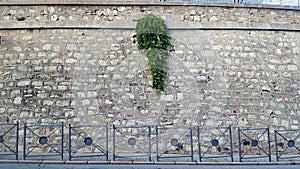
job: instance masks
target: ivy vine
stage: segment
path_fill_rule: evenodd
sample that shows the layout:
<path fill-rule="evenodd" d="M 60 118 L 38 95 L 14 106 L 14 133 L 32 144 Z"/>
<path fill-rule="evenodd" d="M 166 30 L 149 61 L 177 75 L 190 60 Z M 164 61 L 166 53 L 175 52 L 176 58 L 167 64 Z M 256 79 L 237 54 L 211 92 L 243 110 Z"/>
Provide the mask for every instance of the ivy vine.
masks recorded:
<path fill-rule="evenodd" d="M 168 64 L 167 66 L 167 61 L 169 54 L 168 49 L 171 45 L 171 38 L 168 32 L 168 28 L 163 19 L 155 15 L 149 14 L 137 20 L 136 31 L 136 36 L 138 44 L 138 49 L 144 51 L 148 59 L 148 66 L 152 76 L 152 87 L 160 91 L 165 91 L 167 86 L 165 82 L 167 74 Z"/>

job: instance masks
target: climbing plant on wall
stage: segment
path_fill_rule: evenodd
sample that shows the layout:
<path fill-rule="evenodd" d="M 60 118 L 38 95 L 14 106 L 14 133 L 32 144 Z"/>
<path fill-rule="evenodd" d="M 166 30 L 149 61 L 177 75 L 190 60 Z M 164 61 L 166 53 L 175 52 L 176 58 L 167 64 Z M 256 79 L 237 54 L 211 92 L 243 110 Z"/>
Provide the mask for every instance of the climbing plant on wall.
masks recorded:
<path fill-rule="evenodd" d="M 159 91 L 164 91 L 167 86 L 165 82 L 168 68 L 167 61 L 169 54 L 168 49 L 171 45 L 171 38 L 169 35 L 167 26 L 162 18 L 151 14 L 145 16 L 142 18 L 138 19 L 136 27 L 136 36 L 139 50 L 143 50 L 148 58 L 148 66 L 152 76 L 152 84 L 153 88 Z"/>

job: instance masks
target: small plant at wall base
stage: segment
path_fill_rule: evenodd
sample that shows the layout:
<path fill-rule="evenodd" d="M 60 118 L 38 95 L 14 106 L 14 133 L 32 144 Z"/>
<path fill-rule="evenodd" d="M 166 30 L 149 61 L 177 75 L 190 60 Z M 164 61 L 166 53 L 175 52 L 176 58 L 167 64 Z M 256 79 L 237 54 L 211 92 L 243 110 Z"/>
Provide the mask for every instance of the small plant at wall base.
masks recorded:
<path fill-rule="evenodd" d="M 167 61 L 169 55 L 168 48 L 171 47 L 171 38 L 169 35 L 167 26 L 162 18 L 154 15 L 147 15 L 137 21 L 136 30 L 136 36 L 138 44 L 138 48 L 144 51 L 148 59 L 148 66 L 152 76 L 152 85 L 154 89 L 161 91 L 165 91 L 167 85 L 165 83 L 168 68 Z"/>

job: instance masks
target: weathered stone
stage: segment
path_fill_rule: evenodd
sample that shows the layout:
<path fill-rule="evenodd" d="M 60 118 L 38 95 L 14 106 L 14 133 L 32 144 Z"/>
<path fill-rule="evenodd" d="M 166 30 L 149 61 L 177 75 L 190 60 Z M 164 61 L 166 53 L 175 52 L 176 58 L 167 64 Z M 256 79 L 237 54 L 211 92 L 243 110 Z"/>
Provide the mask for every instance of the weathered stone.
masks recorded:
<path fill-rule="evenodd" d="M 52 45 L 50 44 L 47 44 L 43 45 L 42 49 L 45 50 L 51 50 L 52 49 Z"/>
<path fill-rule="evenodd" d="M 49 96 L 49 94 L 47 93 L 42 92 L 37 94 L 37 98 L 48 98 Z"/>
<path fill-rule="evenodd" d="M 291 125 L 291 129 L 294 129 L 298 130 L 299 129 L 299 125 Z"/>
<path fill-rule="evenodd" d="M 63 107 L 68 107 L 70 103 L 68 100 L 57 100 L 56 102 L 56 106 Z"/>
<path fill-rule="evenodd" d="M 220 113 L 222 112 L 222 109 L 219 107 L 215 107 L 217 106 L 213 107 L 212 106 L 212 111 Z"/>
<path fill-rule="evenodd" d="M 194 16 L 194 21 L 201 21 L 201 17 L 199 16 Z"/>
<path fill-rule="evenodd" d="M 184 20 L 189 21 L 193 21 L 194 20 L 194 16 L 193 16 L 187 15 L 189 16 L 184 16 Z"/>
<path fill-rule="evenodd" d="M 260 89 L 263 91 L 270 92 L 271 91 L 271 87 L 269 86 L 264 86 Z"/>
<path fill-rule="evenodd" d="M 231 64 L 232 62 L 233 61 L 229 58 L 225 58 L 224 60 L 226 64 Z"/>
<path fill-rule="evenodd" d="M 58 19 L 60 21 L 65 21 L 66 19 L 66 17 L 64 16 L 59 16 Z"/>
<path fill-rule="evenodd" d="M 249 119 L 257 119 L 256 115 L 250 114 L 246 117 Z"/>
<path fill-rule="evenodd" d="M 72 64 L 77 63 L 77 60 L 75 59 L 66 59 L 65 63 L 68 64 Z"/>
<path fill-rule="evenodd" d="M 279 120 L 277 118 L 273 118 L 273 125 L 277 125 L 275 126 L 279 125 Z"/>
<path fill-rule="evenodd" d="M 50 14 L 55 12 L 55 8 L 53 7 L 48 7 L 48 12 L 49 10 Z"/>
<path fill-rule="evenodd" d="M 300 48 L 299 47 L 296 47 L 292 48 L 293 55 L 294 54 L 296 55 L 300 53 Z"/>
<path fill-rule="evenodd" d="M 13 104 L 18 104 L 16 105 L 21 104 L 22 104 L 22 97 L 19 96 L 15 98 L 13 102 L 15 103 Z"/>
<path fill-rule="evenodd" d="M 95 91 L 88 91 L 87 93 L 87 97 L 90 98 L 94 98 L 98 96 L 98 93 Z"/>
<path fill-rule="evenodd" d="M 43 101 L 44 105 L 49 106 L 53 105 L 55 103 L 51 100 L 45 100 Z"/>
<path fill-rule="evenodd" d="M 86 62 L 90 65 L 95 66 L 96 66 L 97 60 L 95 59 L 91 59 Z"/>
<path fill-rule="evenodd" d="M 90 103 L 91 102 L 87 99 L 83 99 L 85 100 L 82 100 L 82 105 L 84 106 L 85 105 L 89 105 Z"/>
<path fill-rule="evenodd" d="M 58 20 L 58 16 L 55 14 L 51 16 L 51 21 L 57 21 Z"/>
<path fill-rule="evenodd" d="M 287 65 L 287 69 L 290 71 L 297 71 L 298 69 L 299 68 L 295 65 Z"/>
<path fill-rule="evenodd" d="M 198 13 L 194 10 L 192 10 L 190 13 L 191 16 L 194 16 Z"/>
<path fill-rule="evenodd" d="M 77 48 L 75 44 L 67 44 L 66 49 L 71 51 L 75 51 Z M 77 57 L 75 55 L 74 53 L 74 57 Z"/>
<path fill-rule="evenodd" d="M 113 10 L 112 13 L 113 16 L 118 16 L 118 11 L 117 10 Z"/>
<path fill-rule="evenodd" d="M 22 47 L 18 46 L 13 47 L 14 50 L 18 52 L 21 52 L 22 51 Z"/>
<path fill-rule="evenodd" d="M 25 80 L 23 81 L 19 81 L 17 84 L 18 87 L 29 86 L 31 82 L 30 80 Z"/>
<path fill-rule="evenodd" d="M 210 23 L 211 22 L 215 22 L 218 21 L 218 18 L 215 16 L 213 16 L 209 18 Z"/>
<path fill-rule="evenodd" d="M 297 10 L 272 10 L 264 8 L 247 10 L 247 5 L 243 6 L 244 11 L 238 8 L 221 6 L 212 8 L 208 6 L 183 7 L 179 5 L 163 7 L 159 6 L 141 7 L 134 5 L 113 6 L 83 5 L 79 7 L 71 5 L 64 6 L 59 5 L 52 6 L 26 5 L 3 6 L 2 19 L 8 24 L 19 15 L 26 16 L 26 20 L 15 25 L 26 28 L 2 29 L 1 34 L 2 39 L 0 51 L 0 111 L 2 123 L 7 120 L 34 123 L 49 123 L 92 124 L 139 125 L 199 126 L 231 125 L 234 127 L 265 127 L 269 124 L 271 129 L 296 129 L 299 124 L 298 97 L 300 93 L 299 86 L 299 33 L 295 31 L 272 31 L 272 22 L 283 23 L 282 27 L 300 23 Z M 173 26 L 171 33 L 173 46 L 169 59 L 166 83 L 168 87 L 164 93 L 156 93 L 152 88 L 151 73 L 147 68 L 148 58 L 137 47 L 134 29 L 115 29 L 118 24 L 126 23 L 125 28 L 137 17 L 148 13 L 158 14 Z M 236 24 L 250 27 L 258 22 L 261 26 L 269 23 L 268 31 L 252 29 L 246 30 L 234 30 Z M 211 25 L 217 29 L 207 29 L 207 23 L 196 23 L 192 21 L 211 22 L 221 22 Z M 225 30 L 218 27 L 223 24 L 233 30 Z M 84 29 L 85 26 L 90 28 L 103 26 L 105 29 Z M 175 28 L 177 24 L 189 27 Z M 103 21 L 118 21 L 110 24 Z M 210 133 L 217 134 L 217 129 Z M 212 138 L 204 138 L 209 142 Z M 218 151 L 215 146 L 212 151 Z"/>
<path fill-rule="evenodd" d="M 122 12 L 126 10 L 126 7 L 124 6 L 121 6 L 117 7 L 117 10 L 121 12 Z"/>
<path fill-rule="evenodd" d="M 161 95 L 161 100 L 164 101 L 173 101 L 174 99 L 174 95 Z"/>
<path fill-rule="evenodd" d="M 113 79 L 121 79 L 121 75 L 119 74 L 114 74 L 113 77 Z"/>
<path fill-rule="evenodd" d="M 106 8 L 103 13 L 104 13 L 104 16 L 108 16 L 112 14 L 112 13 L 111 9 L 107 8 Z"/>
<path fill-rule="evenodd" d="M 57 59 L 52 60 L 52 63 L 55 64 L 62 64 L 63 62 L 63 60 L 61 59 L 55 58 Z"/>
<path fill-rule="evenodd" d="M 57 86 L 57 90 L 64 91 L 68 89 L 68 87 L 66 86 Z"/>
<path fill-rule="evenodd" d="M 212 127 L 214 127 L 216 123 L 214 119 L 209 119 L 205 121 L 205 126 Z"/>
<path fill-rule="evenodd" d="M 280 126 L 288 127 L 289 125 L 289 121 L 282 119 L 280 124 L 282 125 Z"/>

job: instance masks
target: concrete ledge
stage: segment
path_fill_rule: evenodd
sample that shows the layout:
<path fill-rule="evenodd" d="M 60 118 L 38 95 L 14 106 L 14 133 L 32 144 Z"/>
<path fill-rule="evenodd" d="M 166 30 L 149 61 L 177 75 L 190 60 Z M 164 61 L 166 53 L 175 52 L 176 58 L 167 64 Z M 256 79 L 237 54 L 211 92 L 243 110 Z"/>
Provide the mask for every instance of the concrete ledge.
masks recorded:
<path fill-rule="evenodd" d="M 65 164 L 73 164 L 71 165 L 78 164 L 83 165 L 84 164 L 88 164 L 88 161 L 65 161 L 64 165 Z"/>
<path fill-rule="evenodd" d="M 155 164 L 155 161 L 133 161 L 133 164 L 138 165 L 148 165 Z"/>
<path fill-rule="evenodd" d="M 117 5 L 128 6 L 189 6 L 212 7 L 221 7 L 244 8 L 249 8 L 266 9 L 289 10 L 295 10 L 300 11 L 300 7 L 298 6 L 273 5 L 263 4 L 249 4 L 233 3 L 199 2 L 162 2 L 159 0 L 62 0 L 50 0 L 52 1 L 46 0 L 10 0 L 8 1 L 0 1 L 0 6 L 11 6 L 15 5 L 24 6 L 49 5 L 97 5 L 102 6 L 100 5 L 111 6 Z"/>
<path fill-rule="evenodd" d="M 241 22 L 180 22 L 176 23 L 168 23 L 169 29 L 182 30 L 261 30 L 268 31 L 266 30 L 273 31 L 300 31 L 300 24 L 296 24 L 266 23 L 261 23 Z"/>
<path fill-rule="evenodd" d="M 123 165 L 130 164 L 128 165 L 133 164 L 133 161 L 111 161 L 110 165 L 111 164 L 115 164 L 118 165 L 121 164 Z"/>
<path fill-rule="evenodd" d="M 33 29 L 109 29 L 130 30 L 134 30 L 137 22 L 131 21 L 116 21 L 94 22 L 77 22 L 79 21 L 73 22 L 44 22 L 22 21 L 15 21 L 11 22 L 5 21 L 0 21 L 0 30 L 9 30 L 28 29 L 32 30 Z M 166 22 L 170 30 L 251 30 L 274 31 L 300 31 L 300 24 L 292 24 L 272 23 L 268 23 L 234 22 Z"/>
<path fill-rule="evenodd" d="M 111 163 L 111 161 L 87 161 L 87 164 L 98 165 L 112 164 Z"/>
<path fill-rule="evenodd" d="M 39 163 L 44 164 L 65 164 L 66 161 L 52 161 L 48 160 L 44 160 Z"/>

